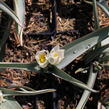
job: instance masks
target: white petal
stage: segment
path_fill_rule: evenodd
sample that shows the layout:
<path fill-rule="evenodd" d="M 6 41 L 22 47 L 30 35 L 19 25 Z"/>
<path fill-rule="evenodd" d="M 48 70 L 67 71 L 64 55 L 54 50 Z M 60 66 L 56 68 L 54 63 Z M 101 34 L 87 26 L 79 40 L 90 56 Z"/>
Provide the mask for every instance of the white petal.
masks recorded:
<path fill-rule="evenodd" d="M 62 49 L 58 51 L 58 56 L 59 54 L 57 64 L 59 64 L 64 58 L 64 50 Z"/>
<path fill-rule="evenodd" d="M 47 66 L 48 65 L 48 61 L 47 58 L 49 54 L 50 53 L 46 50 L 41 50 L 43 51 L 39 51 L 37 52 L 35 57 L 37 62 L 39 65 L 39 66 L 43 68 Z M 46 58 L 45 62 L 41 63 L 39 60 L 41 54 L 46 54 L 45 58 Z"/>
<path fill-rule="evenodd" d="M 60 49 L 59 45 L 58 45 L 54 47 L 51 51 L 48 57 L 49 64 L 50 63 L 54 65 L 58 64 L 63 60 L 64 56 L 64 49 Z M 58 55 L 55 55 L 56 54 Z"/>
<path fill-rule="evenodd" d="M 49 56 L 48 60 L 50 64 L 54 65 L 57 64 L 57 63 L 59 59 L 58 57 Z"/>
<path fill-rule="evenodd" d="M 47 61 L 43 63 L 38 63 L 41 68 L 43 68 L 47 67 L 48 63 Z"/>
<path fill-rule="evenodd" d="M 50 53 L 55 52 L 53 51 L 58 51 L 60 49 L 59 44 L 57 45 L 52 49 Z"/>
<path fill-rule="evenodd" d="M 42 63 L 38 60 L 37 62 L 41 68 L 45 68 L 48 64 L 48 60 L 47 60 L 43 63 Z"/>
<path fill-rule="evenodd" d="M 63 49 L 62 49 L 58 51 L 59 57 L 61 57 L 63 59 L 64 58 L 64 54 L 65 50 Z"/>
<path fill-rule="evenodd" d="M 48 50 L 43 50 L 39 51 L 35 54 L 38 55 L 44 53 L 48 55 L 49 54 Z"/>

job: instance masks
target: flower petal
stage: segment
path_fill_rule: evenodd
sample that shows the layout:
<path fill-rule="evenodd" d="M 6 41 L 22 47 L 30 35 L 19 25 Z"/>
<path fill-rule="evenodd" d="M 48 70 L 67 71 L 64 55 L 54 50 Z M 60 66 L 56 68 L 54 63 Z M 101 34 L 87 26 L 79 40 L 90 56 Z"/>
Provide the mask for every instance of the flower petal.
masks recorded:
<path fill-rule="evenodd" d="M 48 62 L 53 65 L 57 64 L 57 63 L 59 59 L 58 57 L 52 57 L 52 56 L 48 58 Z"/>
<path fill-rule="evenodd" d="M 39 66 L 43 68 L 47 66 L 48 65 L 48 61 L 47 58 L 49 54 L 50 53 L 46 50 L 41 50 L 43 51 L 39 51 L 37 52 L 35 57 L 37 62 L 39 65 Z"/>
<path fill-rule="evenodd" d="M 55 52 L 53 51 L 58 51 L 60 49 L 59 44 L 57 45 L 52 49 L 50 53 Z"/>
<path fill-rule="evenodd" d="M 38 63 L 41 68 L 43 68 L 47 67 L 48 63 L 48 61 L 47 61 L 43 63 Z"/>
<path fill-rule="evenodd" d="M 64 49 L 60 49 L 59 45 L 58 45 L 54 47 L 51 51 L 48 58 L 49 63 L 54 65 L 58 64 L 63 60 L 64 56 Z"/>
<path fill-rule="evenodd" d="M 59 50 L 58 53 L 59 57 L 61 57 L 63 59 L 64 58 L 64 54 L 65 50 L 63 49 Z"/>

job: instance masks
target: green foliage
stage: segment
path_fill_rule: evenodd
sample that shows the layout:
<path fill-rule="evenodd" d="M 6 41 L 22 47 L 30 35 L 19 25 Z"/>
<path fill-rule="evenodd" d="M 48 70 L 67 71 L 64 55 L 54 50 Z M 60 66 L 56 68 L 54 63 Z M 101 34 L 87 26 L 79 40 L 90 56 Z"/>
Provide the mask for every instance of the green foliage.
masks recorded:
<path fill-rule="evenodd" d="M 50 66 L 47 67 L 49 68 L 41 69 L 40 68 L 37 64 L 38 63 L 30 63 L 26 64 L 14 63 L 7 63 L 3 62 L 5 63 L 1 62 L 0 64 L 0 68 L 7 68 L 20 69 L 33 71 L 37 72 L 46 73 L 51 73 L 56 76 L 69 82 L 82 88 L 89 90 L 93 92 L 98 92 L 96 91 L 91 89 L 86 86 L 85 84 L 78 80 L 72 77 L 63 71 L 59 69 L 55 66 L 50 65 Z"/>
<path fill-rule="evenodd" d="M 2 90 L 3 96 L 3 97 L 14 96 L 25 96 L 36 95 L 45 93 L 57 91 L 54 89 L 49 89 L 41 90 L 37 91 L 32 89 L 33 90 L 27 90 L 23 88 L 20 88 L 20 85 L 19 87 L 21 91 L 17 90 L 14 90 L 6 88 L 0 88 L 1 92 Z"/>
<path fill-rule="evenodd" d="M 17 101 L 13 98 L 11 97 L 16 96 L 29 96 L 33 95 L 31 96 L 35 95 L 47 93 L 57 91 L 55 89 L 51 89 L 39 90 L 37 91 L 31 88 L 24 86 L 12 86 L 8 87 L 4 87 L 0 88 L 0 90 L 2 94 L 0 97 L 0 109 L 16 109 L 14 108 L 18 109 L 22 109 L 22 108 Z M 16 88 L 16 90 L 11 89 L 13 88 Z"/>
<path fill-rule="evenodd" d="M 68 44 L 61 48 L 65 50 L 65 54 L 64 58 L 59 64 L 55 65 L 48 64 L 48 66 L 44 68 L 41 68 L 37 62 L 31 63 L 24 63 L 4 62 L 0 62 L 0 68 L 10 68 L 15 69 L 28 70 L 33 72 L 44 73 L 50 73 L 57 77 L 58 77 L 72 84 L 84 89 L 85 90 L 77 108 L 78 109 L 82 109 L 85 105 L 91 92 L 99 92 L 93 89 L 92 89 L 94 85 L 96 78 L 98 70 L 97 69 L 95 74 L 95 68 L 94 70 L 91 64 L 90 70 L 90 74 L 89 79 L 87 85 L 71 76 L 62 70 L 64 68 L 68 65 L 79 56 L 85 53 L 86 53 L 85 58 L 84 56 L 85 64 L 93 63 L 93 60 L 97 58 L 98 62 L 103 62 L 99 64 L 104 67 L 109 68 L 109 65 L 102 63 L 107 60 L 108 60 L 109 54 L 108 50 L 109 44 L 102 46 L 101 45 L 97 46 L 96 45 L 101 43 L 104 39 L 108 38 L 109 34 L 109 26 L 98 29 L 99 27 L 99 23 L 97 5 L 104 11 L 107 16 L 109 16 L 109 8 L 105 0 L 100 1 L 93 0 L 93 2 L 91 2 L 84 0 L 87 3 L 91 3 L 89 4 L 93 5 L 94 18 L 95 22 L 95 31 L 80 38 Z M 0 109 L 22 109 L 22 108 L 14 98 L 13 100 L 13 96 L 24 96 L 41 94 L 55 91 L 55 89 L 48 89 L 36 91 L 36 90 L 29 88 L 25 86 L 12 86 L 8 87 L 0 87 L 0 100 L 1 104 L 0 105 Z M 1 0 L 0 3 L 0 9 L 6 13 L 17 23 L 16 28 L 17 34 L 20 38 L 20 44 L 23 45 L 23 40 L 22 38 L 23 34 L 23 30 L 25 19 L 25 1 L 23 0 L 13 0 L 12 3 L 14 3 L 14 7 L 15 11 L 12 10 L 5 2 Z M 0 43 L 0 56 L 2 53 L 2 49 L 6 41 L 9 36 L 9 31 L 11 23 L 10 22 L 12 21 L 9 21 L 9 25 Z M 11 89 L 13 88 L 17 89 L 15 90 Z M 104 54 L 103 55 L 103 56 L 100 55 Z"/>
<path fill-rule="evenodd" d="M 96 31 L 93 32 L 85 36 L 83 36 L 83 37 L 76 40 L 69 44 L 64 46 L 63 49 L 65 49 L 65 57 L 63 61 L 59 64 L 56 66 L 59 68 L 64 68 L 66 66 L 79 56 L 94 46 L 98 43 L 99 43 L 104 40 L 104 39 L 108 37 L 109 31 L 109 26 L 107 27 L 101 28 Z"/>
<path fill-rule="evenodd" d="M 91 92 L 87 90 L 86 89 L 83 93 L 81 98 L 76 108 L 77 109 L 84 109 L 85 105 L 86 104 L 91 93 Z M 90 67 L 90 73 L 89 78 L 87 83 L 88 87 L 93 88 L 97 75 L 97 72 L 94 72 L 93 66 L 94 67 L 92 64 Z"/>
<path fill-rule="evenodd" d="M 11 97 L 8 97 L 4 99 L 4 100 L 0 105 L 0 109 L 23 109 L 20 105 L 15 99 Z"/>
<path fill-rule="evenodd" d="M 97 91 L 96 91 L 88 87 L 87 85 L 80 81 L 72 77 L 68 74 L 63 71 L 58 69 L 57 67 L 53 66 L 51 66 L 50 71 L 53 72 L 53 76 L 54 75 L 69 82 L 69 83 L 73 83 L 72 84 L 80 87 L 84 89 L 88 90 L 92 92 L 99 92 Z M 48 69 L 48 71 L 49 71 L 49 70 Z"/>
<path fill-rule="evenodd" d="M 15 8 L 15 12 L 21 23 L 24 28 L 25 16 L 25 0 L 13 0 L 13 1 L 15 5 L 14 4 Z M 19 35 L 21 47 L 23 44 L 23 37 L 22 39 L 23 35 L 23 28 L 17 24 L 16 23 L 17 33 Z"/>
<path fill-rule="evenodd" d="M 6 3 L 1 0 L 0 1 L 0 9 L 5 12 L 10 16 L 22 27 L 22 25 L 18 17 L 15 13 Z"/>

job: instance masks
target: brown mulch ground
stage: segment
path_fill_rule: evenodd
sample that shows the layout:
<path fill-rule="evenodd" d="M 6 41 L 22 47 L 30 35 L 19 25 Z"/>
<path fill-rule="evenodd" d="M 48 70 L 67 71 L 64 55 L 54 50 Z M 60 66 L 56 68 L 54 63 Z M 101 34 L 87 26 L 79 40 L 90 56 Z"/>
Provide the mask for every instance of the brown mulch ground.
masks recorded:
<path fill-rule="evenodd" d="M 51 8 L 51 3 L 47 0 L 26 0 L 26 18 L 24 34 L 24 46 L 19 46 L 19 42 L 17 38 L 14 36 L 14 32 L 12 31 L 8 41 L 7 40 L 6 46 L 6 50 L 5 54 L 4 61 L 9 62 L 23 62 L 21 63 L 31 62 L 35 61 L 35 55 L 38 50 L 47 49 L 49 50 L 58 44 L 62 47 L 63 46 L 70 42 L 71 42 L 77 38 L 78 38 L 93 31 L 92 21 L 92 6 L 89 5 L 84 3 L 80 4 L 80 2 L 72 2 L 69 0 L 62 1 L 62 2 L 59 7 L 58 5 L 57 22 L 57 30 L 63 31 L 64 30 L 72 30 L 70 29 L 78 30 L 78 34 L 71 33 L 67 34 L 62 34 L 56 35 L 56 36 L 53 40 L 47 36 L 43 37 L 39 36 L 36 37 L 28 36 L 29 33 L 43 32 L 49 29 L 48 24 L 49 9 Z M 18 85 L 26 85 L 33 88 L 37 90 L 41 89 L 50 88 L 56 88 L 57 92 L 52 94 L 52 93 L 40 95 L 33 97 L 16 97 L 16 98 L 20 104 L 21 104 L 24 109 L 55 109 L 53 102 L 58 106 L 58 109 L 74 109 L 76 106 L 80 98 L 83 91 L 80 88 L 76 87 L 69 83 L 57 78 L 50 74 L 38 74 L 37 72 L 33 72 L 18 70 L 6 69 L 0 73 L 1 76 L 9 79 Z M 108 95 L 108 91 L 109 89 L 108 85 L 109 79 L 109 71 L 104 71 L 99 73 L 95 84 L 95 89 L 97 89 L 101 90 L 101 92 L 97 94 L 91 94 L 91 95 L 88 102 L 86 106 L 86 109 L 97 109 L 97 104 L 98 100 L 103 99 L 105 99 L 105 95 Z M 65 71 L 70 74 L 74 77 L 84 82 L 86 82 L 88 77 L 88 73 L 82 74 L 83 73 L 75 74 L 74 71 L 76 70 L 77 66 L 76 62 L 72 62 L 70 65 L 65 68 Z M 103 26 L 108 26 L 109 24 L 109 18 L 107 18 L 103 12 L 99 9 L 99 13 L 100 25 Z M 0 83 L 2 85 L 6 85 L 8 84 L 1 80 Z M 78 65 L 81 66 L 83 65 Z"/>

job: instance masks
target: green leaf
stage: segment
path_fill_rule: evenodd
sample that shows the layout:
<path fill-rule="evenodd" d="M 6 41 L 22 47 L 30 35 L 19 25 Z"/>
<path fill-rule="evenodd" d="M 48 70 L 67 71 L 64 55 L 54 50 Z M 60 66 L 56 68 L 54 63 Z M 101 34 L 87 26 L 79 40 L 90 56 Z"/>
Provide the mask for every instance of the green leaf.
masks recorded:
<path fill-rule="evenodd" d="M 22 89 L 31 91 L 35 91 L 35 90 L 29 87 L 25 86 L 20 86 L 13 85 L 9 86 L 4 86 L 0 88 L 4 88 L 8 89 L 12 88 L 10 89 L 14 88 L 20 90 Z"/>
<path fill-rule="evenodd" d="M 54 89 L 46 89 L 37 91 L 31 88 L 24 86 L 11 86 L 10 88 L 17 88 L 21 90 L 21 91 L 14 90 L 12 89 L 7 89 L 9 88 L 7 85 L 8 88 L 2 88 L 1 86 L 0 91 L 2 91 L 3 97 L 2 101 L 0 101 L 0 109 L 23 109 L 21 107 L 16 100 L 11 97 L 12 96 L 27 96 L 41 94 L 52 92 L 57 91 Z"/>
<path fill-rule="evenodd" d="M 56 66 L 61 69 L 68 65 L 69 64 L 75 59 L 82 54 L 94 46 L 98 43 L 102 41 L 103 40 L 108 37 L 109 33 L 109 26 L 107 27 L 101 28 L 96 31 L 91 33 L 76 40 L 71 43 L 68 44 L 63 47 L 64 50 L 65 48 L 65 56 L 61 63 L 57 65 Z"/>
<path fill-rule="evenodd" d="M 50 72 L 57 77 L 58 77 L 73 84 L 74 85 L 82 88 L 88 90 L 92 92 L 99 92 L 90 88 L 84 83 L 70 76 L 70 75 L 59 69 L 55 66 L 49 66 L 51 67 L 47 70 Z"/>
<path fill-rule="evenodd" d="M 48 68 L 47 69 L 43 69 L 44 74 L 45 73 L 49 73 L 47 72 L 53 73 L 55 76 L 59 76 L 58 77 L 63 79 L 73 84 L 85 89 L 89 90 L 93 92 L 98 92 L 94 90 L 87 87 L 86 84 L 85 84 L 82 82 L 72 77 L 63 71 L 58 69 L 56 66 L 52 66 L 52 68 L 48 66 Z M 41 72 L 41 70 L 37 64 L 36 63 L 22 64 L 16 63 L 12 63 L 0 62 L 0 68 L 7 68 L 20 69 L 33 71 L 37 72 Z M 8 92 L 9 94 L 9 91 L 7 88 Z M 3 90 L 5 89 L 0 89 Z"/>
<path fill-rule="evenodd" d="M 15 5 L 15 12 L 18 17 L 19 18 L 21 23 L 23 26 L 24 28 L 25 16 L 25 0 L 14 0 L 14 5 L 15 3 L 14 7 Z M 23 33 L 23 28 L 17 24 L 16 27 L 17 25 L 17 33 L 20 38 L 20 43 L 22 47 L 23 44 L 23 37 L 22 39 L 23 35 L 22 37 Z"/>
<path fill-rule="evenodd" d="M 0 109 L 23 109 L 20 105 L 15 99 L 11 97 L 7 97 L 7 99 L 6 97 L 2 103 L 0 103 Z"/>
<path fill-rule="evenodd" d="M 29 96 L 41 94 L 52 92 L 56 91 L 55 89 L 51 89 L 37 90 L 39 91 L 33 90 L 29 90 L 29 91 L 23 88 L 20 89 L 23 91 L 19 91 L 11 89 L 4 88 L 0 88 L 0 89 L 2 92 L 4 97 L 11 96 Z"/>
<path fill-rule="evenodd" d="M 82 82 L 72 77 L 63 71 L 58 69 L 56 66 L 52 66 L 52 68 L 50 67 L 46 68 L 48 69 L 43 69 L 43 73 L 48 73 L 48 72 L 52 73 L 56 76 L 58 76 L 58 77 L 63 79 L 73 84 L 85 89 L 89 90 L 93 92 L 98 92 L 94 90 L 87 87 L 86 84 L 85 84 Z M 37 72 L 41 72 L 41 70 L 37 64 L 36 63 L 22 64 L 16 63 L 12 63 L 0 62 L 0 68 L 7 68 L 20 69 L 33 71 Z M 0 89 L 3 90 L 5 89 Z M 9 89 L 8 92 L 9 94 Z"/>
<path fill-rule="evenodd" d="M 76 108 L 77 109 L 84 109 L 84 107 L 85 105 L 88 100 L 89 96 L 90 96 L 91 92 L 87 90 L 86 89 L 83 93 L 81 98 Z M 87 85 L 88 87 L 93 88 L 93 87 L 95 83 L 95 82 L 97 75 L 97 71 L 96 73 L 94 72 L 93 71 L 93 65 L 91 65 L 90 68 L 90 73 Z"/>
<path fill-rule="evenodd" d="M 101 58 L 100 55 L 105 54 L 103 53 L 109 52 L 109 44 L 108 44 L 106 45 L 105 45 L 101 47 L 97 48 L 93 51 L 92 51 L 88 54 L 84 56 L 84 60 L 83 58 L 85 64 L 88 64 L 89 63 L 95 59 L 100 59 Z"/>
<path fill-rule="evenodd" d="M 98 17 L 97 4 L 96 0 L 92 0 L 93 2 L 92 1 L 93 5 L 93 11 L 94 19 L 94 23 L 95 25 L 94 24 L 95 30 L 99 28 L 99 21 Z"/>
<path fill-rule="evenodd" d="M 5 62 L 0 62 L 0 68 L 7 68 L 18 69 L 27 70 L 35 72 L 40 72 L 41 70 L 41 69 L 37 63 L 19 63 Z"/>
<path fill-rule="evenodd" d="M 16 15 L 14 11 L 4 2 L 1 0 L 0 1 L 0 9 L 5 12 L 13 18 L 16 22 L 17 23 L 22 27 L 22 25 L 19 19 Z"/>

